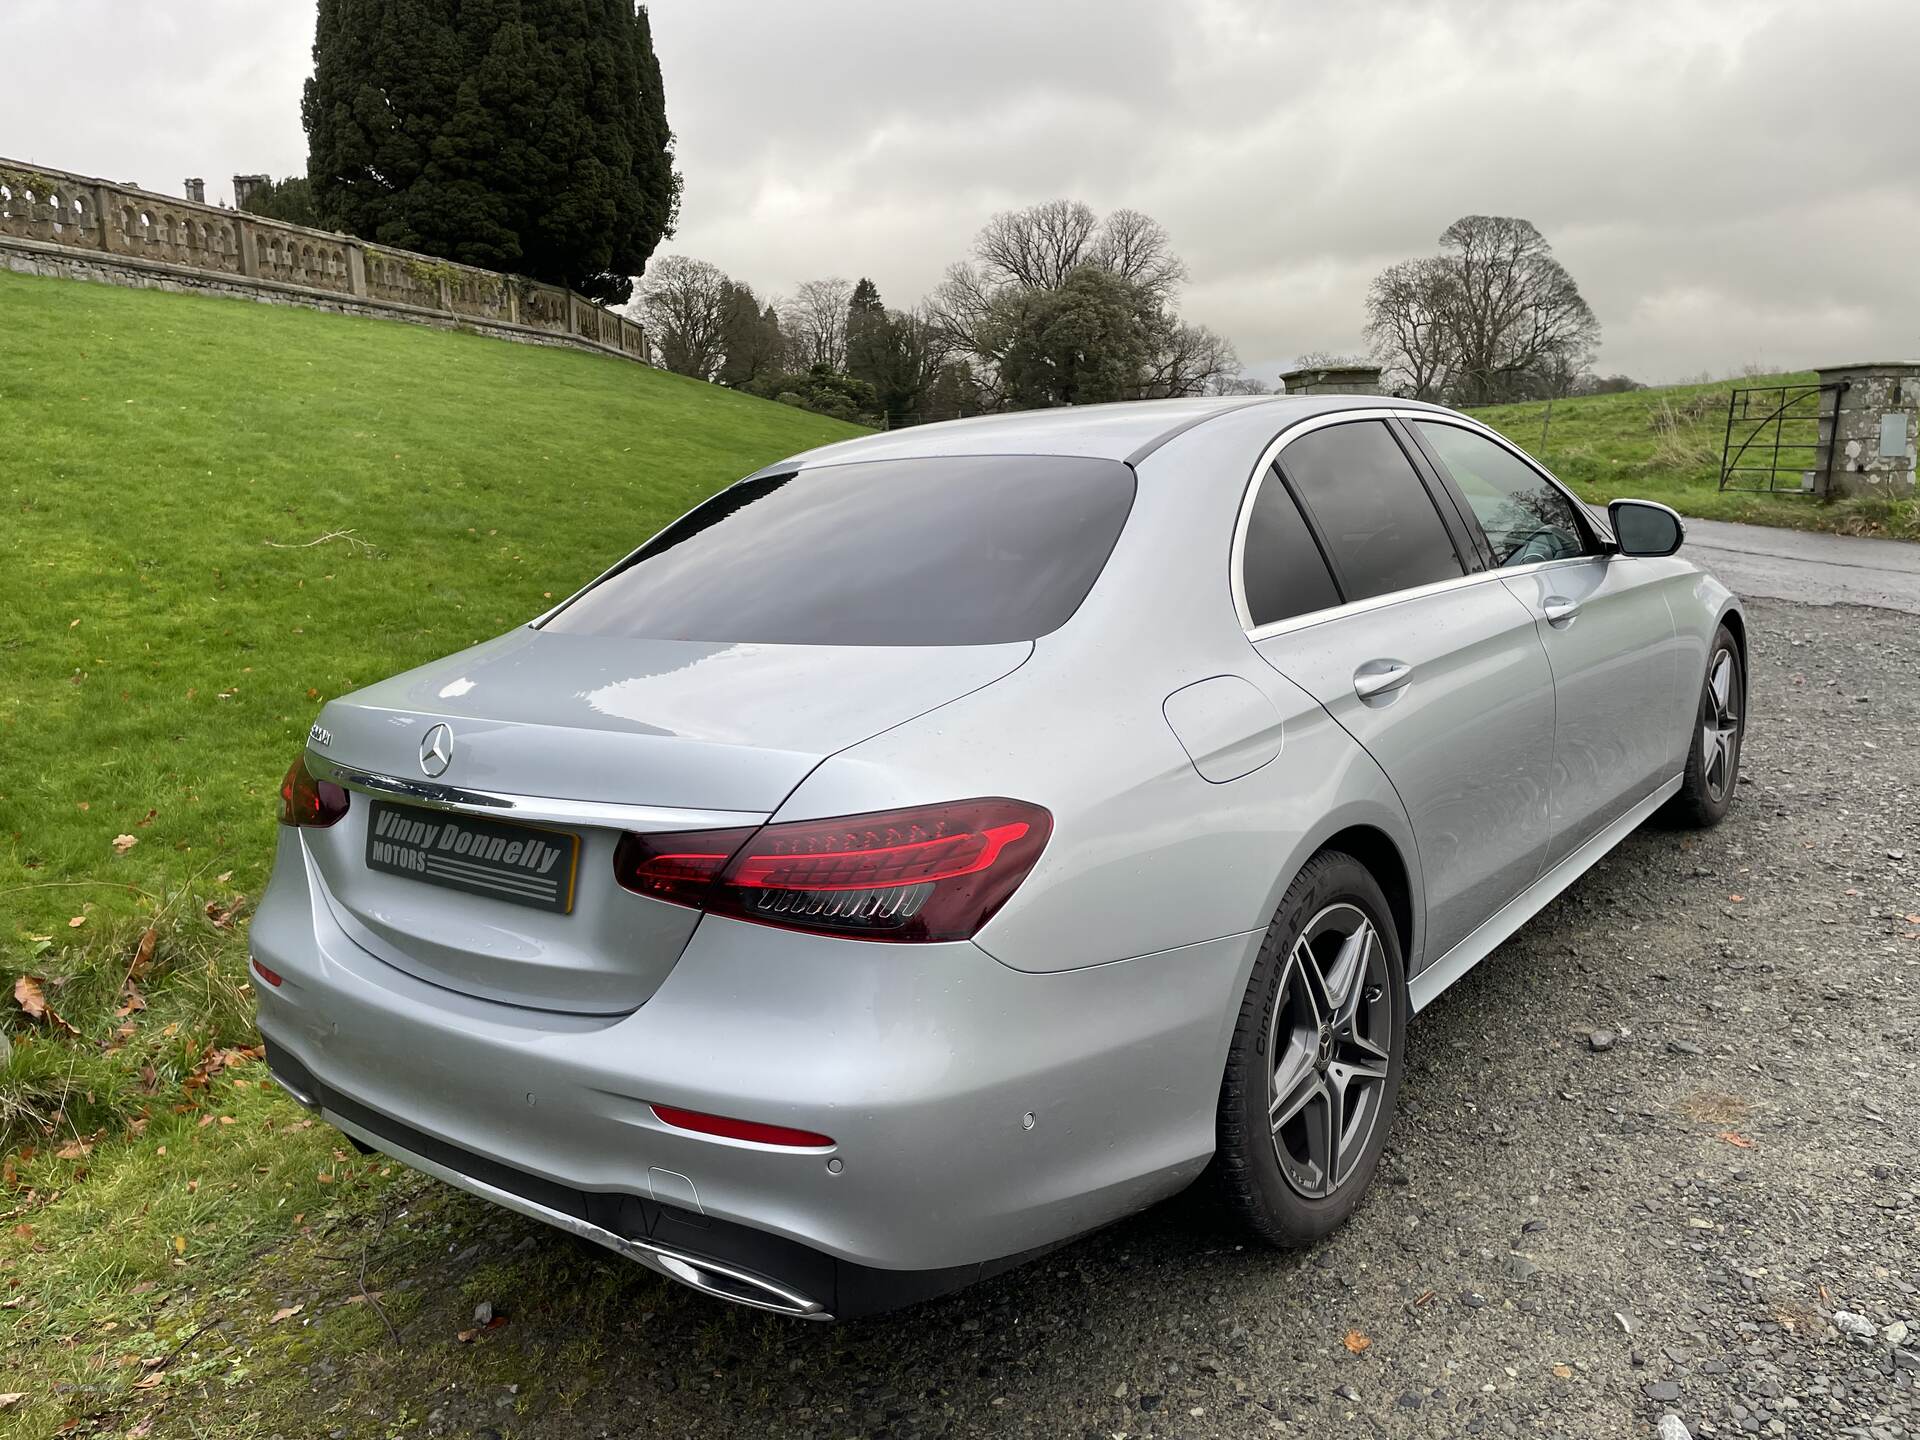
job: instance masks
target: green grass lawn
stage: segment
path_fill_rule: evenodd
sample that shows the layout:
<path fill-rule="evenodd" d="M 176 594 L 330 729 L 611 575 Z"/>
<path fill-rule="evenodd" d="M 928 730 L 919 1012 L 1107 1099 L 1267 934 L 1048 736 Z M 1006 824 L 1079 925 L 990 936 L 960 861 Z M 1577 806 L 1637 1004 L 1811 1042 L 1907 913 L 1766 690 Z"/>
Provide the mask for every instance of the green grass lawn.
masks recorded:
<path fill-rule="evenodd" d="M 1661 501 L 1688 516 L 1920 540 L 1920 509 L 1913 501 L 1857 500 L 1827 503 L 1809 497 L 1718 490 L 1720 459 L 1725 437 L 1729 390 L 1745 386 L 1813 383 L 1815 376 L 1810 372 L 1556 400 L 1549 415 L 1544 401 L 1493 407 L 1470 412 L 1540 459 L 1587 500 L 1602 503 L 1622 495 Z"/>
<path fill-rule="evenodd" d="M 355 1174 L 291 1107 L 252 1088 L 264 1072 L 236 1050 L 253 1043 L 244 951 L 245 910 L 267 879 L 279 780 L 324 699 L 520 624 L 592 576 L 701 496 L 778 456 L 859 432 L 838 422 L 606 357 L 293 309 L 0 274 L 0 896 L 0 1009 L 13 1054 L 0 1073 L 0 1305 L 0 1385 L 30 1397 L 0 1411 L 0 1433 L 46 1434 L 69 1415 L 153 1398 L 175 1381 L 133 1389 L 154 1368 L 118 1362 L 136 1336 L 163 1352 L 177 1339 L 165 1301 L 189 1281 L 203 1300 L 245 1267 L 249 1255 L 337 1204 Z M 83 1386 L 71 1404 L 47 1388 L 56 1381 Z"/>

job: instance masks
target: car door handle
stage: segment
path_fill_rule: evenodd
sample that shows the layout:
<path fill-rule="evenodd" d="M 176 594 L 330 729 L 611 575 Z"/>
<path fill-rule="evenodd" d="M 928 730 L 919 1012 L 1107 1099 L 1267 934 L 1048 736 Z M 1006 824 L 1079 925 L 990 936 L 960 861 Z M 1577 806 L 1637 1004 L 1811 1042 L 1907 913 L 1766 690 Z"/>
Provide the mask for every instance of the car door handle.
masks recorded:
<path fill-rule="evenodd" d="M 1353 685 L 1356 695 L 1364 701 L 1398 690 L 1408 684 L 1412 677 L 1412 666 L 1400 661 L 1389 659 L 1374 659 L 1364 663 L 1354 672 Z"/>
<path fill-rule="evenodd" d="M 1581 608 L 1580 601 L 1556 595 L 1547 597 L 1543 602 L 1542 607 L 1548 623 L 1558 628 L 1563 628 L 1570 624 L 1579 615 Z"/>

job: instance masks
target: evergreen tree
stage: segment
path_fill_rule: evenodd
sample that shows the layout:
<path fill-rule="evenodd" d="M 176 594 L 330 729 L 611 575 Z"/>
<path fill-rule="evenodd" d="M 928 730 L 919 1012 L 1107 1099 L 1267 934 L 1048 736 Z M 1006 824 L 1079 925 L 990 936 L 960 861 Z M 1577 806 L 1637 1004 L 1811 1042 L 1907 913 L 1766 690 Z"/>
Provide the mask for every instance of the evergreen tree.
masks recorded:
<path fill-rule="evenodd" d="M 594 299 L 622 303 L 659 241 L 672 233 L 680 189 L 646 11 L 627 0 L 320 0 L 312 75 L 301 106 L 309 140 L 309 178 L 321 223 L 379 242 L 573 287 Z"/>
<path fill-rule="evenodd" d="M 248 213 L 308 227 L 319 227 L 321 223 L 314 206 L 309 181 L 304 175 L 294 175 L 277 181 L 270 179 L 253 187 L 245 202 L 239 208 Z"/>

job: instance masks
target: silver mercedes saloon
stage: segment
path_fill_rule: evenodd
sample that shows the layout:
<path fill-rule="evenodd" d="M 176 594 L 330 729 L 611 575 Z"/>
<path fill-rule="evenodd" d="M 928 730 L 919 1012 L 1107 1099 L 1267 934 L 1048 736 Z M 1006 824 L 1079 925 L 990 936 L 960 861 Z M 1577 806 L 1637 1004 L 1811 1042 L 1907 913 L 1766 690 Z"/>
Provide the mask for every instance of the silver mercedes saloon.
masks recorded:
<path fill-rule="evenodd" d="M 1393 1123 L 1409 1021 L 1649 816 L 1711 826 L 1734 800 L 1746 707 L 1746 620 L 1733 594 L 1682 556 L 1674 512 L 1639 500 L 1591 510 L 1500 435 L 1451 410 L 1369 396 L 1152 401 L 981 418 L 850 440 L 769 465 L 698 505 L 549 612 L 493 640 L 327 703 L 283 782 L 276 871 L 250 931 L 260 1024 L 276 1079 L 355 1142 L 722 1299 L 811 1320 L 865 1315 L 952 1291 L 1207 1178 L 1259 1241 L 1308 1245 L 1341 1223 L 1366 1192 Z"/>

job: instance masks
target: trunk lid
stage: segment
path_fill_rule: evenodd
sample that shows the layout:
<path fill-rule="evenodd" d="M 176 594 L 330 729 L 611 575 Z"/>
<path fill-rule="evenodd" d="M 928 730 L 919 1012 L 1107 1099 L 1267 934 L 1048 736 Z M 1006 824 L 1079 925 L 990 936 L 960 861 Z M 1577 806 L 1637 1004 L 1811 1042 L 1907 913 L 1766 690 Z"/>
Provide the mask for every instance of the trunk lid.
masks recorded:
<path fill-rule="evenodd" d="M 522 629 L 328 703 L 315 728 L 309 759 L 315 774 L 365 772 L 368 792 L 393 779 L 418 795 L 466 792 L 515 797 L 524 807 L 454 812 L 362 791 L 340 824 L 302 832 L 332 915 L 356 944 L 429 983 L 492 1000 L 575 1013 L 626 1013 L 644 1003 L 672 969 L 698 921 L 698 912 L 623 890 L 613 880 L 612 855 L 623 830 L 721 828 L 757 824 L 773 812 L 822 758 L 1005 676 L 1031 654 L 1030 642 L 952 647 L 747 645 L 558 634 Z M 441 723 L 447 727 L 448 763 L 435 775 L 422 763 L 422 744 Z"/>

